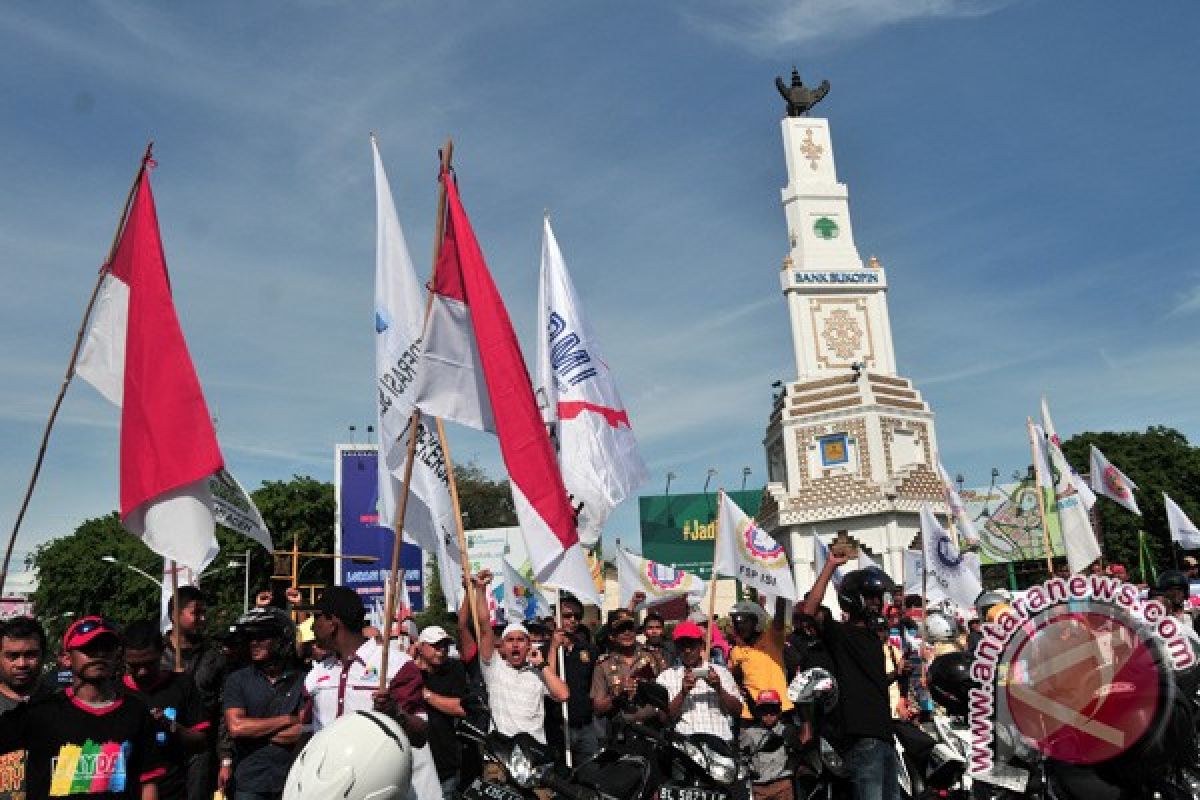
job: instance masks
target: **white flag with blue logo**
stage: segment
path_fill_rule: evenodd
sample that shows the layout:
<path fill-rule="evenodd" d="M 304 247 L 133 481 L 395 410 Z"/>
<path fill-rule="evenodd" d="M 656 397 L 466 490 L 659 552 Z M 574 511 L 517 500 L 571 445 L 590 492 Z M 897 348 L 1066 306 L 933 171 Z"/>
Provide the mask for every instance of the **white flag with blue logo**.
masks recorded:
<path fill-rule="evenodd" d="M 920 511 L 921 534 L 926 578 L 927 604 L 933 604 L 947 600 L 963 608 L 971 608 L 982 590 L 979 558 L 977 554 L 960 552 L 945 529 L 939 524 L 929 504 L 922 504 Z"/>
<path fill-rule="evenodd" d="M 549 599 L 528 579 L 512 566 L 508 559 L 503 558 L 503 603 L 507 622 L 531 621 L 551 616 Z"/>
<path fill-rule="evenodd" d="M 645 482 L 647 476 L 627 411 L 618 392 L 612 372 L 602 356 L 598 342 L 582 312 L 581 305 L 548 219 L 545 219 L 539 294 L 538 364 L 537 395 L 544 419 L 551 428 L 552 439 L 557 441 L 559 466 L 573 506 L 578 507 L 577 532 L 584 547 L 594 547 L 612 510 Z"/>
<path fill-rule="evenodd" d="M 377 210 L 377 237 L 375 303 L 376 360 L 379 451 L 378 464 L 379 524 L 394 529 L 414 406 L 424 318 L 424 291 L 417 280 L 376 142 L 372 136 Z M 403 530 L 410 539 L 437 560 L 443 591 L 451 608 L 458 608 L 462 595 L 461 561 L 442 447 L 432 418 L 422 415 L 418 419 L 417 442 Z"/>

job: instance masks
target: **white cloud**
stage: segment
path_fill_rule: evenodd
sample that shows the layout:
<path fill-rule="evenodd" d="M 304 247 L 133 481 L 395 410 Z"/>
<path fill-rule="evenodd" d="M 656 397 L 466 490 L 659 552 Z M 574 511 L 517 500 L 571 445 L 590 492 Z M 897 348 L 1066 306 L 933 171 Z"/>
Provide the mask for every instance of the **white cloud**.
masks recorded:
<path fill-rule="evenodd" d="M 1200 285 L 1195 285 L 1188 291 L 1180 296 L 1176 304 L 1167 313 L 1167 317 L 1172 317 L 1190 314 L 1195 312 L 1200 311 Z"/>
<path fill-rule="evenodd" d="M 739 2 L 693 7 L 684 13 L 687 20 L 700 30 L 716 38 L 734 42 L 754 51 L 772 51 L 800 45 L 838 44 L 863 37 L 887 26 L 923 19 L 947 19 L 975 17 L 991 13 L 1013 2 L 1008 0 L 743 0 Z"/>

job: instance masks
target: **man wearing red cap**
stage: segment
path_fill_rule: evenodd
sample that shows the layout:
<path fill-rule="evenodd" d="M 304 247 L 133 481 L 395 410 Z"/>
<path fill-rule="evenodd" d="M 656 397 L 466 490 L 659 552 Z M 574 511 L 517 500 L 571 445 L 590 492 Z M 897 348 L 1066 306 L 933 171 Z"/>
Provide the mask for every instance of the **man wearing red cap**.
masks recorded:
<path fill-rule="evenodd" d="M 24 704 L 0 718 L 0 752 L 26 749 L 27 800 L 66 796 L 129 800 L 157 800 L 155 781 L 164 774 L 155 734 L 156 724 L 148 708 L 138 700 L 118 693 L 119 638 L 116 629 L 102 618 L 89 616 L 72 623 L 64 636 L 63 649 L 69 653 L 74 684 L 61 693 Z"/>
<path fill-rule="evenodd" d="M 656 680 L 668 690 L 670 701 L 667 713 L 677 732 L 685 735 L 707 733 L 733 743 L 732 721 L 743 709 L 736 682 L 725 667 L 713 664 L 703 665 L 705 633 L 695 622 L 683 621 L 675 627 L 672 636 L 681 665 L 664 670 Z"/>
<path fill-rule="evenodd" d="M 781 720 L 782 702 L 780 694 L 775 689 L 766 689 L 759 692 L 754 699 L 754 720 L 742 729 L 739 738 L 741 752 L 750 759 L 753 800 L 793 800 L 795 793 L 793 785 L 794 762 L 801 745 L 795 728 Z"/>

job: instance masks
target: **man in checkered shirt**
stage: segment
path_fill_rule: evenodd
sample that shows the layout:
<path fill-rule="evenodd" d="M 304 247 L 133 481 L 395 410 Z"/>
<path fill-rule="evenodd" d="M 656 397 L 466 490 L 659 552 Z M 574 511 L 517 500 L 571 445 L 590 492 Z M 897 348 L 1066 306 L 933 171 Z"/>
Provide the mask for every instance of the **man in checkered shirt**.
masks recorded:
<path fill-rule="evenodd" d="M 668 690 L 670 698 L 667 714 L 678 733 L 687 735 L 704 733 L 717 736 L 732 744 L 733 738 L 732 722 L 742 711 L 742 703 L 737 685 L 729 671 L 725 667 L 715 664 L 703 665 L 705 635 L 703 629 L 695 623 L 686 620 L 675 627 L 672 635 L 681 665 L 663 671 L 656 680 Z"/>

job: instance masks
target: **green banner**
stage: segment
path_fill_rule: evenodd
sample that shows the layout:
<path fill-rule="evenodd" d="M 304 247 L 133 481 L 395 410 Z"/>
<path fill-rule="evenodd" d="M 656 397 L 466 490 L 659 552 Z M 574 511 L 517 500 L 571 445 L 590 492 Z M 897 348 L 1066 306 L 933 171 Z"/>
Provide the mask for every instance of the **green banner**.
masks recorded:
<path fill-rule="evenodd" d="M 695 574 L 704 579 L 710 578 L 714 551 L 718 494 L 712 493 L 648 496 L 639 497 L 640 524 L 642 543 L 642 554 L 645 558 Z M 762 495 L 762 489 L 726 492 L 730 498 L 750 517 L 756 516 Z"/>

